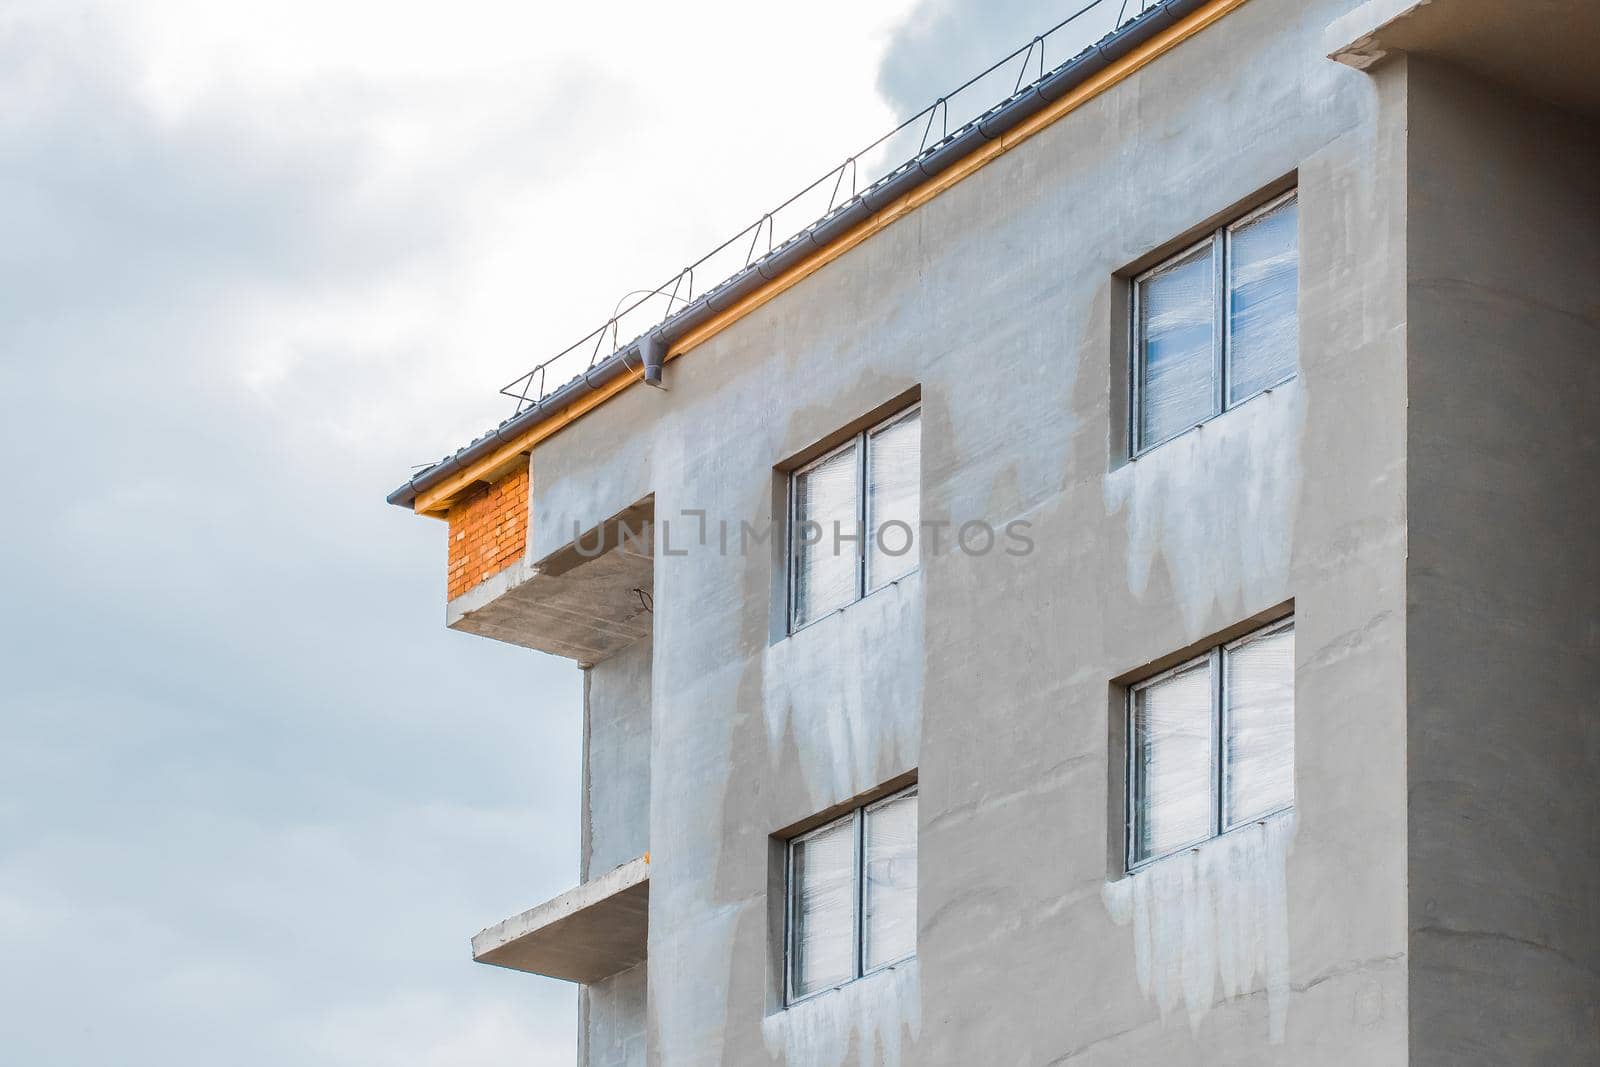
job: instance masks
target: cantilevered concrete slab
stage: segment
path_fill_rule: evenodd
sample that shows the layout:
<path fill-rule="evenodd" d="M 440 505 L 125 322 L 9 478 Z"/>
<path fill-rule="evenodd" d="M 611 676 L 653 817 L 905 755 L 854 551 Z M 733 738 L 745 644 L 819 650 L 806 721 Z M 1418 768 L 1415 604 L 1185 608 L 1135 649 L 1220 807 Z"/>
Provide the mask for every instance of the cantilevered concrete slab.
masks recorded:
<path fill-rule="evenodd" d="M 448 627 L 570 658 L 587 667 L 650 634 L 653 584 L 653 501 L 643 500 L 582 534 L 577 539 L 535 563 L 520 562 L 483 581 L 447 604 Z"/>
<path fill-rule="evenodd" d="M 1324 44 L 1331 58 L 1363 70 L 1394 54 L 1408 53 L 1446 60 L 1524 94 L 1581 113 L 1600 114 L 1600 78 L 1595 78 L 1595 49 L 1600 46 L 1600 3 L 1591 0 L 1370 0 L 1331 23 Z"/>
<path fill-rule="evenodd" d="M 473 957 L 479 962 L 585 984 L 596 983 L 635 966 L 646 958 L 649 892 L 649 854 L 644 855 L 528 911 L 481 931 L 472 941 Z"/>

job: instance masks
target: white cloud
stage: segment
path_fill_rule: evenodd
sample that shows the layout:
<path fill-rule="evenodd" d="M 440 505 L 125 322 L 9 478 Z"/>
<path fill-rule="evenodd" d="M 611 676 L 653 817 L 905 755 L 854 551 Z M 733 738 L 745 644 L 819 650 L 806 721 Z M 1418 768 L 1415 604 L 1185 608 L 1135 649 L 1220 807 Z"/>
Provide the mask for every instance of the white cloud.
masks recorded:
<path fill-rule="evenodd" d="M 300 0 L 263 6 L 184 0 L 143 0 L 125 5 L 79 4 L 79 20 L 124 79 L 114 87 L 143 134 L 179 151 L 199 140 L 225 151 L 229 160 L 199 159 L 235 186 L 284 182 L 293 202 L 239 205 L 280 211 L 268 221 L 303 241 L 275 271 L 233 291 L 216 343 L 239 348 L 238 381 L 258 394 L 290 395 L 297 381 L 340 390 L 346 444 L 374 425 L 416 412 L 412 434 L 449 448 L 507 413 L 494 388 L 604 321 L 621 293 L 657 282 L 876 134 L 893 116 L 873 92 L 876 59 L 908 0 L 868 6 L 829 0 L 798 9 L 721 0 L 691 6 L 636 2 L 592 6 L 471 1 L 449 6 Z M 31 23 L 32 34 L 66 45 L 57 8 L 45 31 Z M 366 276 L 325 276 L 344 264 L 371 268 Z M 329 362 L 348 368 L 350 380 L 329 382 Z M 362 248 L 384 248 L 389 259 L 372 263 Z"/>
<path fill-rule="evenodd" d="M 463 1 L 447 5 L 291 0 L 267 5 L 194 0 L 13 0 L 0 13 L 0 365 L 0 439 L 23 510 L 1 559 L 0 672 L 8 681 L 0 727 L 0 1048 L 28 1067 L 87 1064 L 571 1064 L 576 1015 L 571 986 L 471 965 L 465 947 L 473 931 L 563 889 L 576 874 L 580 689 L 571 665 L 442 630 L 442 529 L 381 504 L 408 466 L 454 448 L 508 412 L 493 389 L 602 320 L 623 291 L 654 283 L 874 135 L 891 114 L 873 90 L 878 59 L 909 3 L 549 5 Z"/>
<path fill-rule="evenodd" d="M 0 561 L 0 673 L 7 681 L 0 745 L 0 1049 L 27 1067 L 105 1063 L 424 1067 L 572 1063 L 577 1011 L 571 986 L 470 964 L 469 935 L 566 887 L 576 875 L 580 680 L 571 665 L 442 630 L 443 531 L 381 504 L 411 463 L 437 457 L 509 412 L 493 389 L 598 324 L 623 292 L 657 282 L 879 133 L 892 115 L 874 86 L 898 96 L 958 80 L 983 41 L 984 59 L 1037 29 L 1025 0 L 997 9 L 909 1 L 580 5 L 289 0 L 267 5 L 194 0 L 12 0 L 0 19 L 0 341 L 0 436 L 22 512 Z"/>

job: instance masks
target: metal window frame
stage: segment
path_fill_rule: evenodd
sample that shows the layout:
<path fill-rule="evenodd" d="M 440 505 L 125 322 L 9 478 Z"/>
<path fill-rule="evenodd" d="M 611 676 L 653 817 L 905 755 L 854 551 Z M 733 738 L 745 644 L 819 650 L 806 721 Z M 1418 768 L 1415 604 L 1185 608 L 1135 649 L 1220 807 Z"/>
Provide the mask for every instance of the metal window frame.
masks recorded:
<path fill-rule="evenodd" d="M 1197 656 L 1128 686 L 1125 708 L 1124 869 L 1130 874 L 1159 861 L 1189 850 L 1247 825 L 1260 822 L 1293 809 L 1294 802 L 1240 822 L 1229 822 L 1227 813 L 1228 763 L 1226 745 L 1228 716 L 1227 661 L 1232 651 L 1251 642 L 1295 627 L 1296 616 L 1291 614 L 1234 639 L 1214 646 Z M 1136 716 L 1138 693 L 1197 666 L 1209 662 L 1211 673 L 1211 715 L 1213 734 L 1209 788 L 1212 808 L 1209 832 L 1193 840 L 1147 857 L 1135 858 L 1136 830 L 1140 820 L 1138 780 L 1135 773 L 1137 745 Z"/>
<path fill-rule="evenodd" d="M 867 976 L 899 966 L 917 955 L 915 945 L 909 954 L 868 969 L 865 965 L 865 891 L 864 836 L 866 819 L 873 810 L 918 793 L 919 783 L 912 784 L 870 803 L 858 806 L 846 813 L 785 841 L 785 885 L 783 950 L 784 1004 L 786 1008 L 835 990 Z M 795 991 L 795 941 L 797 934 L 795 914 L 799 899 L 796 892 L 794 854 L 797 846 L 848 821 L 852 821 L 853 841 L 853 869 L 852 974 L 838 982 L 798 995 Z"/>
<path fill-rule="evenodd" d="M 859 546 L 857 552 L 855 588 L 853 595 L 838 606 L 804 621 L 799 621 L 800 600 L 798 587 L 800 546 L 797 535 L 800 522 L 798 514 L 798 482 L 807 473 L 821 466 L 849 449 L 856 449 L 856 486 L 854 518 L 859 521 L 861 514 L 861 500 L 865 463 L 862 435 L 857 434 L 812 460 L 790 471 L 788 481 L 788 517 L 786 534 L 788 543 L 788 620 L 790 633 L 795 633 L 841 610 L 860 599 L 861 578 L 860 573 Z"/>
<path fill-rule="evenodd" d="M 920 569 L 921 557 L 921 540 L 915 540 L 918 531 L 913 531 L 913 544 L 917 554 L 916 564 L 901 573 L 874 585 L 871 569 L 871 543 L 876 537 L 876 513 L 870 488 L 870 477 L 873 439 L 880 433 L 901 422 L 915 417 L 918 422 L 918 504 L 920 513 L 921 402 L 916 402 L 864 431 L 862 435 L 865 444 L 861 492 L 863 504 L 863 542 L 861 546 L 862 566 L 861 588 L 863 597 L 904 579 Z"/>
<path fill-rule="evenodd" d="M 1231 324 L 1232 232 L 1298 199 L 1298 185 L 1214 229 L 1203 238 L 1131 278 L 1129 378 L 1129 459 L 1135 459 L 1244 403 L 1277 388 L 1298 376 L 1298 365 L 1280 380 L 1237 399 L 1230 399 L 1232 333 Z M 1172 269 L 1209 246 L 1213 259 L 1213 401 L 1211 413 L 1196 423 L 1152 442 L 1144 440 L 1144 381 L 1147 362 L 1141 295 L 1145 284 L 1153 278 Z M 1298 270 L 1300 244 L 1297 224 L 1295 245 Z"/>
<path fill-rule="evenodd" d="M 1257 207 L 1226 225 L 1221 231 L 1224 246 L 1225 270 L 1221 283 L 1220 315 L 1224 332 L 1223 341 L 1228 358 L 1224 361 L 1227 379 L 1221 398 L 1223 411 L 1229 410 L 1281 386 L 1296 377 L 1298 372 L 1298 357 L 1294 367 L 1280 378 L 1236 399 L 1230 397 L 1232 376 L 1233 267 L 1234 263 L 1233 244 L 1236 231 L 1298 200 L 1298 188 L 1294 188 Z M 1299 230 L 1297 217 L 1295 246 L 1297 279 L 1299 263 Z M 1296 304 L 1296 324 L 1298 328 L 1298 298 Z"/>
<path fill-rule="evenodd" d="M 917 401 L 868 426 L 822 454 L 789 472 L 787 489 L 786 554 L 788 573 L 785 584 L 787 631 L 792 635 L 858 602 L 866 596 L 920 571 L 920 546 L 917 566 L 877 586 L 869 586 L 867 538 L 871 536 L 868 484 L 869 456 L 874 434 L 914 414 L 919 417 L 918 433 L 920 438 L 921 401 Z M 802 476 L 850 448 L 856 448 L 855 518 L 860 536 L 856 545 L 854 594 L 834 609 L 799 622 L 798 561 L 800 547 L 797 536 L 799 524 L 797 485 Z M 920 507 L 920 447 L 918 491 Z"/>
<path fill-rule="evenodd" d="M 1125 869 L 1131 872 L 1167 857 L 1192 848 L 1216 836 L 1215 832 L 1219 775 L 1217 766 L 1220 755 L 1216 698 L 1219 670 L 1219 649 L 1213 648 L 1128 687 L 1126 726 L 1126 797 Z M 1203 664 L 1210 670 L 1210 717 L 1213 733 L 1209 756 L 1211 765 L 1208 783 L 1211 795 L 1211 820 L 1207 831 L 1191 840 L 1142 858 L 1136 855 L 1136 829 L 1140 822 L 1140 791 L 1135 759 L 1138 750 L 1136 718 L 1138 694 L 1198 667 Z"/>
<path fill-rule="evenodd" d="M 1231 763 L 1227 757 L 1227 740 L 1232 711 L 1231 688 L 1227 683 L 1227 675 L 1233 654 L 1236 650 L 1256 641 L 1294 629 L 1294 617 L 1290 616 L 1254 631 L 1222 646 L 1222 681 L 1218 714 L 1219 757 L 1221 770 L 1217 813 L 1218 835 L 1255 823 L 1292 809 L 1294 805 L 1293 776 L 1291 771 L 1291 796 L 1288 803 L 1242 820 L 1233 818 L 1230 808 Z M 1293 688 L 1292 667 L 1291 663 L 1291 700 Z M 1291 716 L 1295 709 L 1291 702 Z M 1291 750 L 1291 769 L 1293 763 Z"/>
<path fill-rule="evenodd" d="M 1192 425 L 1154 441 L 1144 440 L 1144 396 L 1146 385 L 1146 336 L 1143 318 L 1144 302 L 1142 295 L 1148 282 L 1183 265 L 1203 252 L 1212 257 L 1213 321 L 1213 410 L 1201 422 L 1216 416 L 1219 395 L 1220 367 L 1222 357 L 1216 303 L 1216 291 L 1221 270 L 1221 251 L 1216 231 L 1169 257 L 1132 279 L 1132 319 L 1131 330 L 1132 346 L 1130 368 L 1130 453 L 1135 457 L 1188 431 Z"/>
<path fill-rule="evenodd" d="M 785 1007 L 791 1006 L 838 988 L 857 979 L 860 973 L 861 877 L 862 833 L 861 808 L 855 808 L 848 813 L 792 838 L 786 844 L 784 970 Z M 802 994 L 795 992 L 795 967 L 798 957 L 795 950 L 795 941 L 797 934 L 796 911 L 799 899 L 796 891 L 794 855 L 797 847 L 807 841 L 835 828 L 846 821 L 852 821 L 853 843 L 853 915 L 851 929 L 853 949 L 851 973 L 842 980 Z"/>
<path fill-rule="evenodd" d="M 917 953 L 914 937 L 911 951 L 897 958 L 868 968 L 866 958 L 866 880 L 865 837 L 866 823 L 875 810 L 919 794 L 916 783 L 862 807 L 860 860 L 858 876 L 858 970 L 861 977 L 891 969 L 915 957 Z M 917 860 L 920 865 L 920 849 L 917 849 Z M 920 891 L 920 869 L 918 885 Z"/>

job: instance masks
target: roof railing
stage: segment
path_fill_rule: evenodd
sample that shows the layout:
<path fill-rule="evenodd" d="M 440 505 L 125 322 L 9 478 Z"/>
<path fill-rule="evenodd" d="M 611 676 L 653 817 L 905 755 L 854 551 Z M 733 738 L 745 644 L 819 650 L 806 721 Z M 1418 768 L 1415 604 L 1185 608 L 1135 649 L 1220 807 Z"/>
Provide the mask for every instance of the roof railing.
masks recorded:
<path fill-rule="evenodd" d="M 625 294 L 604 324 L 501 389 L 501 393 L 516 401 L 516 416 L 563 385 L 592 371 L 599 363 L 699 299 L 709 297 L 753 265 L 757 266 L 854 205 L 858 200 L 919 163 L 1016 98 L 1031 91 L 1056 68 L 1047 66 L 1047 53 L 1059 57 L 1057 67 L 1095 47 L 1097 42 L 1160 4 L 1157 0 L 1090 0 L 1065 19 L 952 90 L 844 160 L 658 286 Z M 696 297 L 696 278 L 722 279 Z"/>

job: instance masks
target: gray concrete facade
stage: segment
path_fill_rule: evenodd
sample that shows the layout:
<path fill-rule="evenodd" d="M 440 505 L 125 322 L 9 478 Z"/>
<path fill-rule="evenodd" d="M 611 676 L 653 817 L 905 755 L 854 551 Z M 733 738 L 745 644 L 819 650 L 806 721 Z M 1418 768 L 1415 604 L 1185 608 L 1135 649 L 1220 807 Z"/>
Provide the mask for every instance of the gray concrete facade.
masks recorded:
<path fill-rule="evenodd" d="M 580 876 L 585 883 L 650 851 L 652 639 L 646 638 L 585 671 L 585 729 Z M 642 1067 L 645 1062 L 647 965 L 640 965 L 580 990 L 580 1067 Z"/>
<path fill-rule="evenodd" d="M 1446 64 L 1409 60 L 1408 436 L 1410 552 L 1407 587 L 1410 916 L 1413 1063 L 1600 1062 L 1600 675 L 1600 197 L 1600 124 L 1512 94 Z"/>
<path fill-rule="evenodd" d="M 1600 446 L 1600 132 L 1595 119 L 1522 98 L 1451 64 L 1400 54 L 1359 71 L 1327 59 L 1327 27 L 1362 7 L 1353 0 L 1252 0 L 668 365 L 668 392 L 630 388 L 535 448 L 528 558 L 542 559 L 631 505 L 654 500 L 652 636 L 587 668 L 583 878 L 650 852 L 648 962 L 584 991 L 580 1060 L 601 1065 L 1593 1063 L 1600 1059 L 1600 505 L 1594 497 Z M 1124 683 L 1248 625 L 1292 610 L 1296 621 L 1294 810 L 1129 875 L 1121 867 Z M 1300 191 L 1298 377 L 1134 459 L 1127 448 L 1128 277 L 1211 228 L 1290 186 Z M 913 390 L 922 403 L 922 517 L 950 524 L 1027 522 L 1031 552 L 924 547 L 920 571 L 794 634 L 783 632 L 781 551 L 740 534 L 782 525 L 786 465 Z M 774 835 L 915 775 L 920 797 L 917 958 L 785 1009 Z"/>

